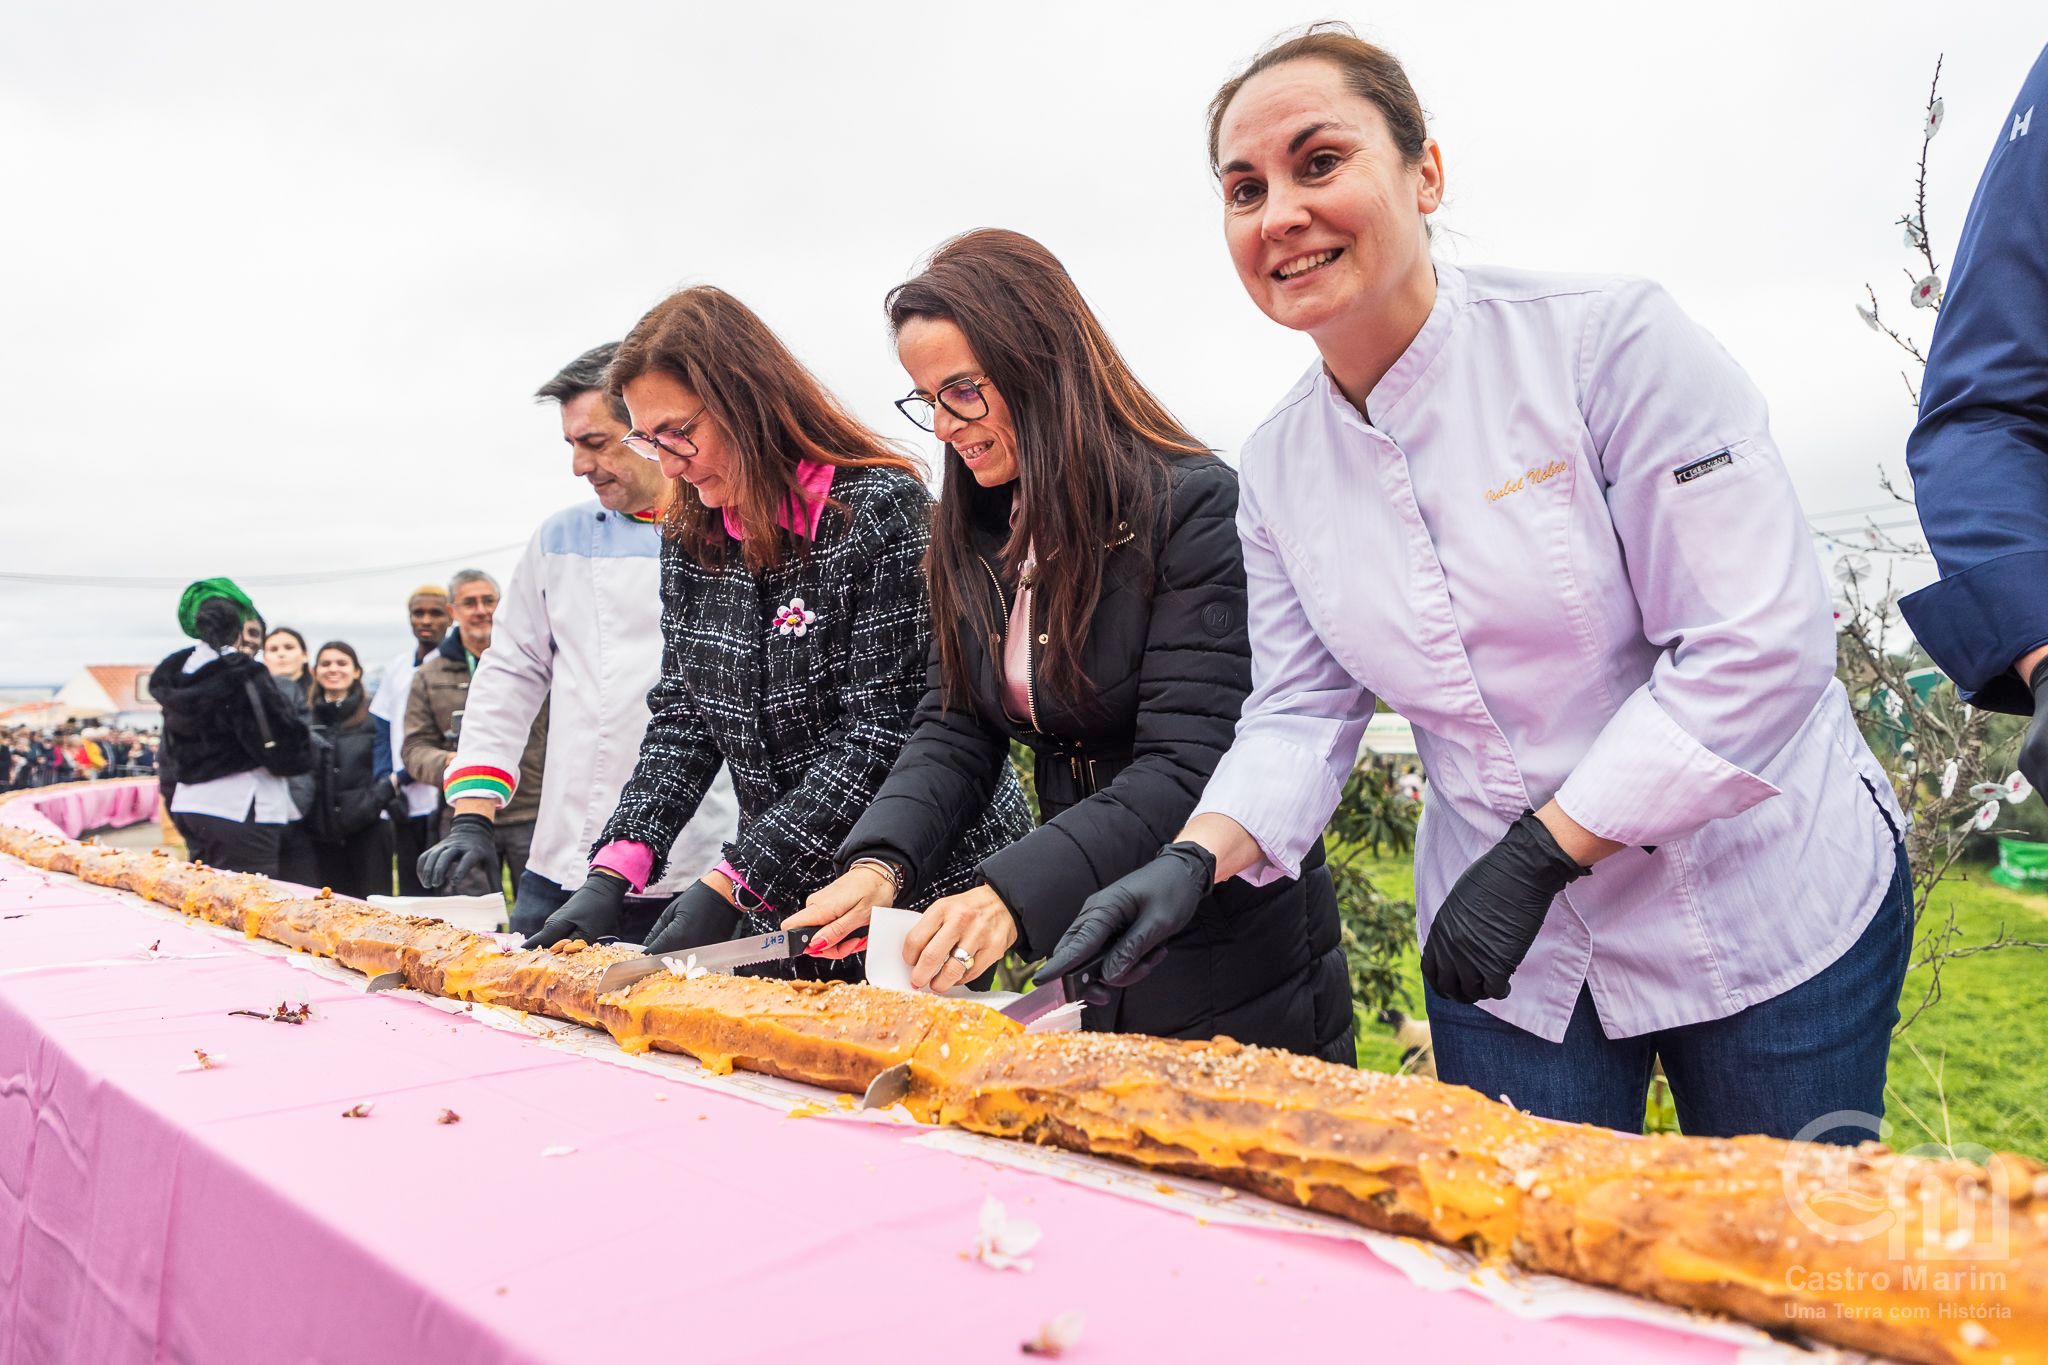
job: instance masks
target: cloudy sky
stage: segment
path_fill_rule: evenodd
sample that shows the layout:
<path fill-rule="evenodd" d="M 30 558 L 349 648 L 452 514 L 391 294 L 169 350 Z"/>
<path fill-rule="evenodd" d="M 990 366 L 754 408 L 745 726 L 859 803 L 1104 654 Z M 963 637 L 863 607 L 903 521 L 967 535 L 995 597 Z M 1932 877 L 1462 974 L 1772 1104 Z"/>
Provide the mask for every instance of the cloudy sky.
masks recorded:
<path fill-rule="evenodd" d="M 1807 509 L 1820 518 L 1878 503 L 1877 468 L 1897 469 L 1910 418 L 1896 356 L 1853 313 L 1867 280 L 1897 321 L 1915 325 L 1897 217 L 1909 209 L 1926 86 L 1938 53 L 1948 116 L 1929 169 L 1929 220 L 1944 263 L 2003 111 L 2048 34 L 2040 0 L 1924 4 L 1730 0 L 1702 9 L 1628 3 L 1087 4 L 364 3 L 343 5 L 76 3 L 13 6 L 0 47 L 0 623 L 0 683 L 59 682 L 84 662 L 151 661 L 176 646 L 176 586 L 211 573 L 240 578 L 270 619 L 386 657 L 402 643 L 406 591 L 470 562 L 500 570 L 541 517 L 582 495 L 536 384 L 683 283 L 716 282 L 748 301 L 859 411 L 890 435 L 916 436 L 888 406 L 905 389 L 879 313 L 882 294 L 950 233 L 995 224 L 1037 235 L 1063 258 L 1141 374 L 1206 440 L 1231 451 L 1311 357 L 1307 340 L 1266 323 L 1234 282 L 1203 157 L 1202 110 L 1215 85 L 1282 26 L 1341 17 L 1406 60 L 1444 149 L 1450 189 L 1442 250 L 1453 259 L 1651 275 L 1715 332 L 1762 386 Z"/>

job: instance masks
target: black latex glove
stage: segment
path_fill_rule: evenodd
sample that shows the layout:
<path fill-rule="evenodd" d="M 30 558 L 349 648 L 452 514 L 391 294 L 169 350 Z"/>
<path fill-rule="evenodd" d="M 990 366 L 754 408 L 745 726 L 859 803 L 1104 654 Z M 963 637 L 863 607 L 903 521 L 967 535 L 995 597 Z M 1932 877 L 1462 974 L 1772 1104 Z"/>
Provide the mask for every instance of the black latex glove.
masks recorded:
<path fill-rule="evenodd" d="M 1168 941 L 1187 927 L 1201 902 L 1215 886 L 1215 856 L 1201 845 L 1186 841 L 1165 845 L 1155 859 L 1089 897 L 1037 975 L 1042 981 L 1065 975 L 1101 958 L 1103 980 L 1113 987 L 1129 987 L 1151 972 L 1166 955 Z"/>
<path fill-rule="evenodd" d="M 448 836 L 419 855 L 416 866 L 420 880 L 426 887 L 435 889 L 458 884 L 474 871 L 494 888 L 500 881 L 500 863 L 492 820 L 482 814 L 468 813 L 454 816 Z"/>
<path fill-rule="evenodd" d="M 623 879 L 606 872 L 593 870 L 580 889 L 570 896 L 522 946 L 527 949 L 544 948 L 565 940 L 578 939 L 593 943 L 616 935 L 623 916 L 623 904 L 629 887 Z"/>
<path fill-rule="evenodd" d="M 2019 751 L 2017 766 L 2034 788 L 2048 799 L 2048 658 L 2034 668 L 2030 683 L 2034 698 L 2033 716 Z"/>
<path fill-rule="evenodd" d="M 725 941 L 731 938 L 740 918 L 739 911 L 712 886 L 700 880 L 693 883 L 670 902 L 647 935 L 644 950 L 648 954 L 671 953 Z"/>
<path fill-rule="evenodd" d="M 1466 1004 L 1508 996 L 1510 977 L 1523 960 L 1541 928 L 1553 899 L 1567 884 L 1587 874 L 1559 845 L 1535 814 L 1526 810 L 1497 844 L 1466 869 L 1435 916 L 1421 954 L 1422 975 L 1439 995 Z"/>

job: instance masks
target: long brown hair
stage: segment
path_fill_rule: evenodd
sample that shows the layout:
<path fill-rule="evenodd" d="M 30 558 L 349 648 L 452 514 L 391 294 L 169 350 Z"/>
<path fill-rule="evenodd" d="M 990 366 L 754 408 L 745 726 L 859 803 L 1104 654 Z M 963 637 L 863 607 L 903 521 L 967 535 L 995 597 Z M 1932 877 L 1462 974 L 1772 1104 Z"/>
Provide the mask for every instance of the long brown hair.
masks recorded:
<path fill-rule="evenodd" d="M 799 523 L 808 504 L 799 481 L 798 461 L 806 459 L 841 467 L 890 468 L 923 479 L 918 463 L 857 420 L 749 308 L 721 289 L 701 285 L 674 293 L 647 313 L 620 344 L 607 372 L 606 391 L 618 397 L 628 382 L 650 372 L 665 373 L 697 393 L 736 457 L 731 482 L 737 491 L 728 505 L 745 533 L 741 554 L 748 568 L 757 573 L 781 563 L 785 538 L 777 520 L 786 509 Z M 733 541 L 725 532 L 721 509 L 708 508 L 686 490 L 677 489 L 665 516 L 665 530 L 699 564 L 720 565 Z"/>
<path fill-rule="evenodd" d="M 1040 568 L 1034 591 L 1047 644 L 1039 660 L 1045 685 L 1070 703 L 1086 704 L 1089 686 L 1080 658 L 1113 544 L 1129 535 L 1150 558 L 1159 468 L 1169 456 L 1210 454 L 1134 376 L 1060 261 L 1041 244 L 1016 232 L 983 228 L 943 243 L 920 274 L 890 291 L 885 307 L 893 331 L 920 317 L 958 325 L 983 370 L 1004 399 L 1015 423 L 1021 508 L 1002 554 L 1013 573 L 1035 545 Z M 992 651 L 1003 624 L 991 620 L 970 535 L 973 525 L 1006 497 L 1001 489 L 982 489 L 949 445 L 927 570 L 941 668 L 949 693 L 965 690 L 961 621 L 970 610 L 982 618 Z"/>

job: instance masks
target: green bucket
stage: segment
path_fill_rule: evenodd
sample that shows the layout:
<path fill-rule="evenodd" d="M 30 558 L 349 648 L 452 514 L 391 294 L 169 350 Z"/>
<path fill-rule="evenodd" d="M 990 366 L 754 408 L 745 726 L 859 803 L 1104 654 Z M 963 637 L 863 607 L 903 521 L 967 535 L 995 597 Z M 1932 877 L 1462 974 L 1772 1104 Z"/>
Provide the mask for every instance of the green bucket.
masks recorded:
<path fill-rule="evenodd" d="M 1998 840 L 1999 862 L 1989 875 L 1993 880 L 2012 888 L 2026 890 L 2048 890 L 2048 843 L 2017 839 L 2001 836 Z"/>

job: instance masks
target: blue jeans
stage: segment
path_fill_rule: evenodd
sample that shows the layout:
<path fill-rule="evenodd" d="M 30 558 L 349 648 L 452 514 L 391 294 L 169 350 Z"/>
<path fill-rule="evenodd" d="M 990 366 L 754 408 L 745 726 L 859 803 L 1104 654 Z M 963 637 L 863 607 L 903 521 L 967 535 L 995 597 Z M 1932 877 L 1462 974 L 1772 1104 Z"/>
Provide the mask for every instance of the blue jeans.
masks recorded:
<path fill-rule="evenodd" d="M 1728 1017 L 1622 1039 L 1604 1037 L 1590 992 L 1583 986 L 1562 1043 L 1552 1043 L 1475 1007 L 1450 1001 L 1423 987 L 1439 1077 L 1545 1117 L 1640 1133 L 1654 1062 L 1662 1059 L 1682 1131 L 1695 1136 L 1765 1135 L 1849 1144 L 1878 1138 L 1891 1034 L 1913 941 L 1911 875 L 1902 847 L 1893 881 L 1863 934 L 1836 961 L 1803 983 Z M 1841 1117 L 1820 1131 L 1804 1130 L 1830 1114 Z"/>
<path fill-rule="evenodd" d="M 569 899 L 573 891 L 538 875 L 529 869 L 521 873 L 516 886 L 516 896 L 510 919 L 510 928 L 514 932 L 529 936 L 543 926 L 546 920 Z M 656 919 L 669 902 L 669 897 L 628 897 L 624 903 L 625 914 L 617 938 L 623 942 L 638 943 L 643 941 Z"/>

